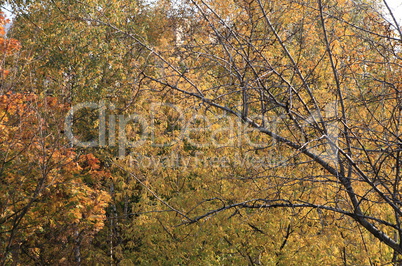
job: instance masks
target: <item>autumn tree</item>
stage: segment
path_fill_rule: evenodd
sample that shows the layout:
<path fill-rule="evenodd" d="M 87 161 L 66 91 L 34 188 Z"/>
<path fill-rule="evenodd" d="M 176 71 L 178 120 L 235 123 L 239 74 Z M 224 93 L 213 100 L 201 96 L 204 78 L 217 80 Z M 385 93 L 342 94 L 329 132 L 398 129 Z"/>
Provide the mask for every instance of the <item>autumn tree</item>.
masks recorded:
<path fill-rule="evenodd" d="M 105 25 L 85 19 L 87 15 L 91 17 L 101 17 L 110 23 L 126 29 L 139 35 L 148 43 L 163 47 L 167 41 L 161 35 L 169 36 L 172 31 L 169 28 L 173 22 L 169 19 L 163 6 L 152 8 L 148 4 L 138 1 L 114 1 L 58 2 L 51 1 L 26 4 L 15 0 L 11 4 L 16 12 L 12 34 L 22 41 L 24 57 L 19 60 L 19 74 L 14 91 L 34 93 L 43 97 L 50 96 L 57 98 L 67 109 L 59 110 L 61 114 L 67 115 L 69 108 L 83 102 L 90 102 L 96 105 L 104 101 L 108 117 L 106 122 L 109 123 L 109 117 L 114 116 L 118 119 L 119 115 L 129 116 L 133 111 L 146 113 L 151 99 L 156 102 L 162 101 L 160 95 L 151 96 L 153 90 L 161 91 L 159 88 L 142 87 L 143 69 L 151 64 L 160 64 L 146 55 L 147 51 L 125 35 Z M 141 210 L 141 207 L 134 207 L 142 193 L 137 182 L 125 172 L 113 167 L 113 161 L 118 155 L 117 138 L 114 145 L 110 139 L 113 133 L 109 124 L 106 139 L 107 147 L 97 148 L 76 147 L 76 152 L 81 153 L 93 152 L 103 165 L 111 170 L 113 179 L 102 180 L 102 188 L 108 191 L 111 197 L 111 204 L 106 208 L 108 219 L 104 223 L 108 226 L 99 233 L 97 238 L 85 251 L 102 263 L 119 263 L 122 257 L 132 249 L 136 249 L 139 241 L 130 233 L 135 225 L 132 222 L 134 209 Z M 72 134 L 81 141 L 90 141 L 98 137 L 99 127 L 99 109 L 83 108 L 73 114 L 72 121 Z M 64 130 L 54 133 L 60 137 L 64 137 Z M 150 91 L 146 96 L 143 91 Z M 65 117 L 60 117 L 62 123 Z M 152 70 L 152 75 L 157 71 Z"/>
<path fill-rule="evenodd" d="M 109 178 L 108 173 L 102 171 L 99 160 L 91 154 L 83 155 L 76 154 L 73 149 L 69 148 L 49 128 L 59 128 L 53 119 L 57 119 L 54 109 L 60 107 L 55 99 L 48 98 L 40 102 L 35 95 L 6 94 L 1 97 L 1 118 L 2 136 L 0 145 L 1 155 L 1 189 L 2 193 L 1 202 L 1 230 L 2 248 L 1 258 L 2 264 L 15 263 L 37 263 L 41 264 L 77 262 L 81 260 L 81 248 L 87 245 L 92 236 L 104 226 L 105 209 L 109 200 L 109 196 L 99 185 L 104 178 Z"/>
<path fill-rule="evenodd" d="M 223 113 L 236 117 L 270 139 L 257 151 L 262 154 L 276 154 L 280 161 L 262 166 L 255 175 L 245 171 L 237 178 L 250 180 L 246 187 L 237 186 L 241 192 L 235 196 L 226 193 L 203 196 L 197 202 L 207 210 L 203 215 L 190 215 L 189 207 L 184 201 L 171 209 L 187 223 L 200 222 L 217 213 L 229 210 L 246 213 L 251 209 L 273 211 L 270 209 L 302 210 L 296 214 L 309 220 L 321 220 L 322 226 L 332 224 L 333 228 L 357 228 L 361 239 L 360 248 L 371 254 L 367 261 L 397 260 L 402 251 L 400 247 L 399 152 L 399 67 L 401 38 L 398 25 L 385 20 L 379 3 L 375 2 L 293 1 L 230 1 L 223 4 L 212 1 L 188 1 L 193 18 L 180 45 L 161 49 L 144 42 L 134 34 L 100 19 L 88 19 L 108 26 L 124 34 L 150 51 L 160 63 L 164 72 L 145 76 L 154 84 L 170 89 L 172 93 L 197 99 L 210 110 L 215 107 L 217 117 Z M 331 255 L 346 264 L 350 261 L 356 262 L 356 258 L 343 244 Z M 277 258 L 285 246 L 293 226 L 283 228 L 285 239 L 277 249 Z M 373 238 L 393 251 L 382 253 L 378 246 L 367 245 Z M 250 263 L 261 263 L 260 255 L 247 256 Z M 342 230 L 339 237 L 349 239 Z M 257 225 L 249 226 L 263 232 Z M 318 225 L 311 224 L 310 231 Z M 215 208 L 209 205 L 215 201 Z"/>
<path fill-rule="evenodd" d="M 17 93 L 8 81 L 16 76 L 15 69 L 3 68 L 2 73 L 3 84 L 0 96 L 0 188 L 1 192 L 0 201 L 0 263 L 4 265 L 15 264 L 61 264 L 80 263 L 84 257 L 82 252 L 96 233 L 104 226 L 105 210 L 110 198 L 100 185 L 103 179 L 111 178 L 109 172 L 102 169 L 100 162 L 92 153 L 82 154 L 76 152 L 60 133 L 63 126 L 63 118 L 67 109 L 66 105 L 61 103 L 54 97 L 41 97 L 34 93 Z M 2 55 L 12 58 L 12 53 L 20 48 L 19 42 L 5 37 L 3 30 L 1 39 Z M 7 23 L 5 19 L 1 16 L 1 23 Z"/>

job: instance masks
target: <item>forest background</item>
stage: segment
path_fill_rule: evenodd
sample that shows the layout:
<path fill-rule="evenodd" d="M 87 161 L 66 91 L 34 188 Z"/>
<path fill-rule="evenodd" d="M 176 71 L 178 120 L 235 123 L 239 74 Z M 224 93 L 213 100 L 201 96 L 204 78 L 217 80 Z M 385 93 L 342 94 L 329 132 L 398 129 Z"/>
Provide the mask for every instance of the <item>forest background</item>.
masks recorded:
<path fill-rule="evenodd" d="M 135 265 L 238 265 L 400 265 L 402 257 L 401 195 L 402 107 L 402 31 L 396 2 L 371 0 L 238 0 L 224 1 L 199 0 L 117 1 L 111 0 L 55 1 L 2 1 L 2 7 L 12 12 L 12 23 L 1 15 L 0 123 L 0 265 Z"/>

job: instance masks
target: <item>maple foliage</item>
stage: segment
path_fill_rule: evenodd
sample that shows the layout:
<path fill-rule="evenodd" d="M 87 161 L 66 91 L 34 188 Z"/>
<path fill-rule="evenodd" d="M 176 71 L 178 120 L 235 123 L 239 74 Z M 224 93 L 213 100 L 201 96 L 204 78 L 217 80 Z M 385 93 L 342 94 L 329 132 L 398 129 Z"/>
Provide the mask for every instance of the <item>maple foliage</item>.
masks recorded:
<path fill-rule="evenodd" d="M 19 258 L 21 250 L 39 263 L 55 263 L 71 261 L 71 251 L 78 245 L 85 245 L 94 233 L 98 231 L 104 226 L 105 210 L 110 197 L 99 185 L 104 178 L 109 178 L 110 174 L 101 168 L 100 161 L 91 154 L 78 155 L 73 149 L 63 145 L 63 141 L 57 136 L 58 120 L 55 110 L 60 111 L 65 109 L 55 98 L 49 97 L 41 99 L 31 93 L 26 95 L 10 93 L 0 96 L 0 122 L 2 133 L 0 140 L 0 153 L 1 199 L 1 214 L 0 218 L 2 251 L 1 256 L 3 262 L 12 262 L 23 263 L 23 258 Z M 64 252 L 60 252 L 63 245 Z M 76 232 L 80 233 L 74 238 Z"/>

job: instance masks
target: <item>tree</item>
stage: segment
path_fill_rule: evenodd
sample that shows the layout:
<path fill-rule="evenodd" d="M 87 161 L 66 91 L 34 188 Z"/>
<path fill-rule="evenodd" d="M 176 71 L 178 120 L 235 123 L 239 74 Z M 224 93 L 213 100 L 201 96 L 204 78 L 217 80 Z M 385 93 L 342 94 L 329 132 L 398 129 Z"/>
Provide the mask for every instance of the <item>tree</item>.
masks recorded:
<path fill-rule="evenodd" d="M 91 154 L 78 155 L 72 148 L 68 148 L 54 131 L 59 127 L 56 121 L 60 119 L 54 110 L 60 111 L 60 106 L 54 98 L 48 98 L 41 100 L 35 95 L 5 94 L 0 97 L 0 109 L 2 133 L 0 144 L 1 155 L 0 160 L 1 192 L 1 215 L 0 222 L 2 245 L 1 264 L 16 263 L 40 263 L 38 264 L 77 262 L 82 261 L 80 249 L 87 245 L 95 233 L 104 226 L 105 210 L 110 199 L 109 195 L 99 186 L 104 178 L 110 178 L 108 172 L 103 170 L 98 159 Z"/>
<path fill-rule="evenodd" d="M 15 264 L 63 264 L 75 262 L 79 263 L 82 259 L 81 249 L 88 245 L 94 234 L 104 226 L 105 209 L 110 199 L 109 195 L 99 186 L 103 179 L 110 178 L 109 172 L 104 170 L 99 161 L 93 154 L 78 154 L 63 138 L 60 132 L 66 107 L 53 97 L 41 97 L 32 93 L 17 93 L 8 88 L 5 80 L 0 96 L 0 188 L 2 192 L 0 198 L 0 261 L 2 265 Z M 19 43 L 14 39 L 1 38 L 2 53 L 8 56 L 20 47 Z M 2 70 L 2 80 L 6 79 L 7 74 L 15 75 L 7 70 Z M 1 23 L 7 23 L 1 14 Z"/>
<path fill-rule="evenodd" d="M 143 64 L 148 66 L 147 56 L 142 55 L 143 48 L 134 43 L 124 35 L 100 24 L 82 19 L 83 14 L 96 17 L 100 16 L 110 22 L 128 29 L 139 34 L 146 33 L 144 40 L 150 43 L 157 44 L 163 41 L 158 37 L 167 31 L 160 26 L 168 24 L 162 8 L 150 9 L 143 3 L 134 1 L 118 2 L 105 1 L 67 2 L 42 1 L 38 3 L 30 3 L 15 1 L 12 7 L 20 12 L 15 19 L 11 34 L 22 41 L 24 57 L 18 63 L 19 76 L 13 91 L 27 93 L 33 93 L 42 97 L 53 96 L 63 103 L 59 108 L 60 122 L 64 121 L 63 114 L 67 115 L 67 108 L 83 101 L 89 101 L 96 104 L 101 100 L 112 105 L 107 105 L 108 116 L 130 115 L 133 109 L 140 109 L 139 101 L 146 105 L 151 96 L 139 93 L 150 88 L 142 88 L 138 80 L 142 79 L 141 68 Z M 113 179 L 100 181 L 102 189 L 107 190 L 111 198 L 110 205 L 106 208 L 108 219 L 105 223 L 107 227 L 99 233 L 97 241 L 85 247 L 85 255 L 81 249 L 83 259 L 89 253 L 98 261 L 104 263 L 118 263 L 121 259 L 123 249 L 136 248 L 129 241 L 133 242 L 128 228 L 132 218 L 131 209 L 141 192 L 136 182 L 130 181 L 132 178 L 118 169 L 113 169 L 113 160 L 117 155 L 118 148 L 111 144 L 108 148 L 90 150 L 82 147 L 74 150 L 79 154 L 93 152 L 112 173 Z M 82 141 L 98 138 L 98 125 L 99 109 L 82 108 L 73 117 L 73 134 Z M 64 132 L 53 132 L 58 137 L 64 139 Z"/>
<path fill-rule="evenodd" d="M 241 208 L 250 209 L 315 209 L 318 214 L 333 219 L 350 217 L 366 232 L 361 235 L 375 238 L 394 251 L 394 262 L 402 251 L 400 244 L 400 163 L 399 134 L 400 44 L 399 25 L 386 22 L 381 15 L 380 3 L 372 2 L 367 4 L 350 1 L 334 2 L 285 1 L 280 4 L 274 1 L 230 1 L 223 4 L 211 1 L 187 1 L 194 18 L 186 37 L 172 57 L 172 45 L 164 50 L 154 48 L 129 32 L 101 19 L 91 20 L 108 26 L 128 36 L 148 49 L 161 63 L 164 71 L 161 76 L 146 75 L 150 81 L 189 97 L 196 98 L 209 108 L 213 107 L 238 118 L 261 134 L 272 138 L 261 151 L 266 154 L 276 152 L 282 159 L 275 167 L 265 166 L 257 176 L 248 176 L 259 186 L 253 187 L 254 196 L 246 200 L 241 196 L 230 200 L 225 196 L 218 196 L 215 200 L 222 205 L 200 216 L 183 216 L 187 223 L 195 223 L 221 211 Z M 347 264 L 347 253 L 343 251 L 344 260 Z M 272 187 L 271 181 L 279 184 Z M 188 213 L 183 210 L 179 214 Z"/>

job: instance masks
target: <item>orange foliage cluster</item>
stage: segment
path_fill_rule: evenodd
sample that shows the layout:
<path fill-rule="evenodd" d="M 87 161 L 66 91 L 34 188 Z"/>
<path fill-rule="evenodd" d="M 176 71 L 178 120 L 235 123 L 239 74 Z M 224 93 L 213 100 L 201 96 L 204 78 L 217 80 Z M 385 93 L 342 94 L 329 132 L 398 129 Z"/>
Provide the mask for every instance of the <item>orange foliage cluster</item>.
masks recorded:
<path fill-rule="evenodd" d="M 10 39 L 6 38 L 5 34 L 6 34 L 5 30 L 5 26 L 11 21 L 8 19 L 6 19 L 3 12 L 0 12 L 0 53 L 4 55 L 8 55 L 14 52 L 19 50 L 21 47 L 20 43 L 18 40 L 10 38 Z M 0 74 L 4 77 L 8 75 L 10 70 L 6 70 L 0 67 Z"/>
<path fill-rule="evenodd" d="M 106 217 L 106 208 L 111 200 L 108 193 L 102 189 L 102 182 L 110 178 L 110 174 L 93 154 L 80 155 L 63 140 L 61 130 L 66 107 L 53 97 L 41 97 L 34 94 L 9 93 L 0 95 L 0 175 L 2 179 L 0 186 L 0 222 L 4 228 L 17 233 L 0 236 L 0 250 L 8 248 L 1 243 L 7 243 L 4 239 L 11 239 L 11 244 L 20 245 L 23 241 L 36 249 L 35 253 L 44 254 L 57 254 L 60 249 L 55 243 L 66 245 L 73 243 L 71 239 L 75 232 L 80 232 L 82 244 L 88 242 L 94 234 L 103 228 Z M 20 228 L 13 228 L 14 219 L 20 219 Z M 20 217 L 21 209 L 25 211 Z M 46 246 L 51 242 L 53 246 Z"/>

